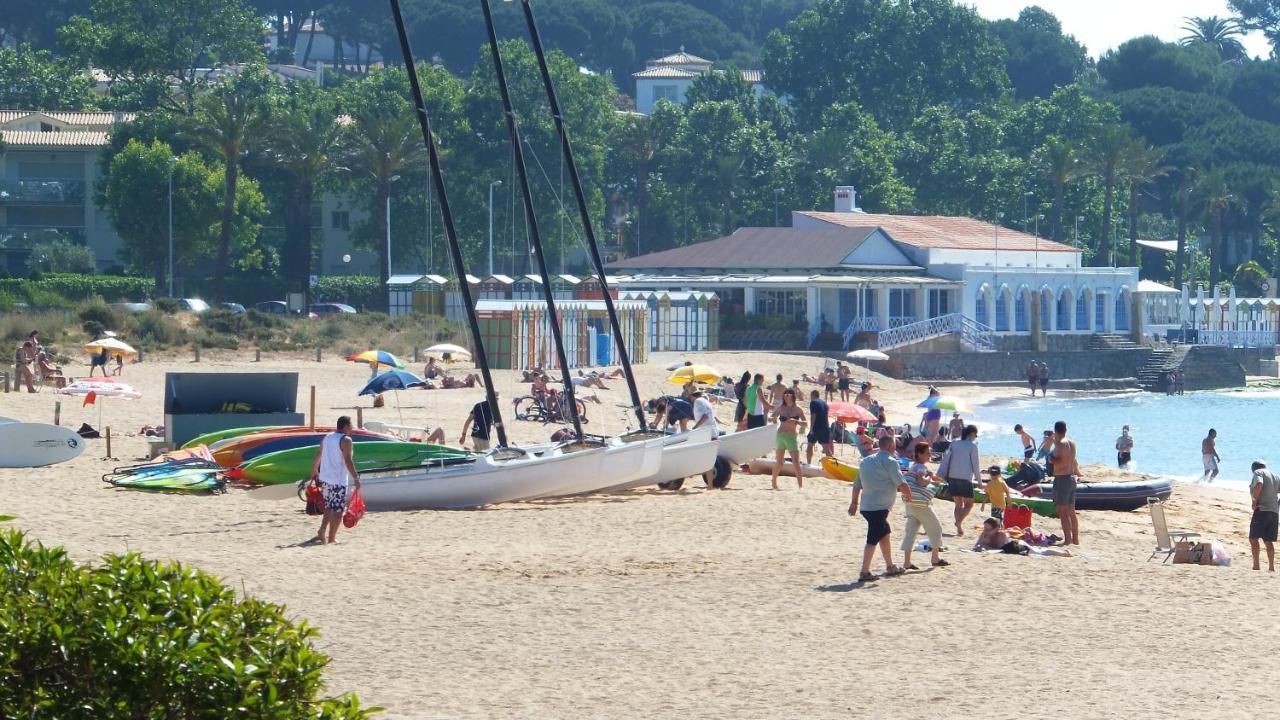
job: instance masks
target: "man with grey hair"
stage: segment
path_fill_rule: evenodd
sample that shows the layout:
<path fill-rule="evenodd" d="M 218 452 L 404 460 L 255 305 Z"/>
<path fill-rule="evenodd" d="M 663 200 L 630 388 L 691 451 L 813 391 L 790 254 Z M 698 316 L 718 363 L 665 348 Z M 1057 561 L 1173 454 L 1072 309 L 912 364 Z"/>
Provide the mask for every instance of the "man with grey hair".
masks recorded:
<path fill-rule="evenodd" d="M 1253 475 L 1250 484 L 1253 511 L 1249 529 L 1249 538 L 1254 570 L 1260 570 L 1260 542 L 1265 543 L 1268 559 L 1269 571 L 1275 572 L 1275 545 L 1280 517 L 1280 482 L 1272 472 L 1267 469 L 1265 461 L 1256 459 L 1252 464 Z"/>

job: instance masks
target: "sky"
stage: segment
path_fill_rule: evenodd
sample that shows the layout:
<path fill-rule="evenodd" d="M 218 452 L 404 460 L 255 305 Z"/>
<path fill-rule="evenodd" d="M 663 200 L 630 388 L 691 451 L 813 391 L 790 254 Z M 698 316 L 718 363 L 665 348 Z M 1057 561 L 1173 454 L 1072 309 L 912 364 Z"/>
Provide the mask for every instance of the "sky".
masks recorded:
<path fill-rule="evenodd" d="M 1143 35 L 1154 35 L 1169 41 L 1179 40 L 1186 33 L 1181 29 L 1186 17 L 1231 16 L 1226 0 L 960 0 L 965 4 L 975 7 L 982 16 L 991 19 L 1015 18 L 1024 6 L 1038 5 L 1053 14 L 1061 21 L 1065 33 L 1072 35 L 1086 47 L 1090 55 L 1096 57 L 1129 39 Z M 1260 33 L 1252 33 L 1241 40 L 1251 56 L 1269 57 L 1270 48 Z"/>

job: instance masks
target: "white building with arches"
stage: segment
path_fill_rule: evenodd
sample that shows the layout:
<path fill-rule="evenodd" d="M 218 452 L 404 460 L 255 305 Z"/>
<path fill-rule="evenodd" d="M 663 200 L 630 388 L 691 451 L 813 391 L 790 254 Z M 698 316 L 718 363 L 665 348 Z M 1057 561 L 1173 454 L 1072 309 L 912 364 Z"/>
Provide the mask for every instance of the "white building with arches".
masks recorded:
<path fill-rule="evenodd" d="M 888 350 L 948 335 L 960 335 L 964 349 L 987 350 L 1000 346 L 1042 351 L 1051 335 L 1141 334 L 1142 317 L 1137 268 L 1083 267 L 1081 249 L 967 217 L 868 214 L 857 209 L 853 187 L 835 188 L 835 212 L 794 211 L 790 228 L 742 228 L 720 239 L 619 261 L 611 266 L 623 289 L 714 291 L 722 298 L 722 312 L 791 317 L 806 330 L 808 347 L 866 342 Z"/>

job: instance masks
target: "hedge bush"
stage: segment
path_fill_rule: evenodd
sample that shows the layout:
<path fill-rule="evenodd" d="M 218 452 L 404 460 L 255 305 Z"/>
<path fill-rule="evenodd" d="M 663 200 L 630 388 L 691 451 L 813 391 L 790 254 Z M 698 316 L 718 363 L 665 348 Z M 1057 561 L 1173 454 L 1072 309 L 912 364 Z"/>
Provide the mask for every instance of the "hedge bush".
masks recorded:
<path fill-rule="evenodd" d="M 385 288 L 376 276 L 346 275 L 348 276 L 324 276 L 319 278 L 313 293 L 315 302 L 338 302 L 347 304 L 359 309 L 367 309 L 384 308 L 386 304 L 386 295 Z"/>
<path fill-rule="evenodd" d="M 154 281 L 148 278 L 104 275 L 70 274 L 47 273 L 35 278 L 16 278 L 0 279 L 0 294 L 19 298 L 37 296 L 48 298 L 50 294 L 72 301 L 86 300 L 95 296 L 103 298 L 107 302 L 141 301 L 149 297 L 154 287 Z"/>
<path fill-rule="evenodd" d="M 361 707 L 355 695 L 324 698 L 322 673 L 330 659 L 313 648 L 314 628 L 287 620 L 282 607 L 251 598 L 237 600 L 235 592 L 210 575 L 175 564 L 146 561 L 136 554 L 106 556 L 103 566 L 77 566 L 62 550 L 28 542 L 20 531 L 0 531 L 0 679 L 0 717 L 208 719 L 229 717 L 286 720 L 309 718 L 357 720 L 380 710 Z"/>

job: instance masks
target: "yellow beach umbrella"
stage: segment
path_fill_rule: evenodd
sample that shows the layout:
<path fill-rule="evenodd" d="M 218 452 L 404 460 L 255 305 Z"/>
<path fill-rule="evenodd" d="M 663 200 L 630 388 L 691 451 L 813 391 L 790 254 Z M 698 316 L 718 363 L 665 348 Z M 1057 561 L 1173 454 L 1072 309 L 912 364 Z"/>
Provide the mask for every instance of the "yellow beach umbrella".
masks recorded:
<path fill-rule="evenodd" d="M 722 378 L 722 374 L 716 369 L 710 366 L 694 364 L 680 367 L 668 378 L 668 382 L 679 385 L 687 384 L 691 382 L 703 384 L 709 384 L 717 382 Z"/>
<path fill-rule="evenodd" d="M 85 351 L 92 354 L 100 354 L 104 352 L 110 357 L 120 356 L 124 356 L 128 357 L 137 355 L 137 350 L 126 343 L 115 338 L 108 337 L 92 341 L 84 346 Z"/>

